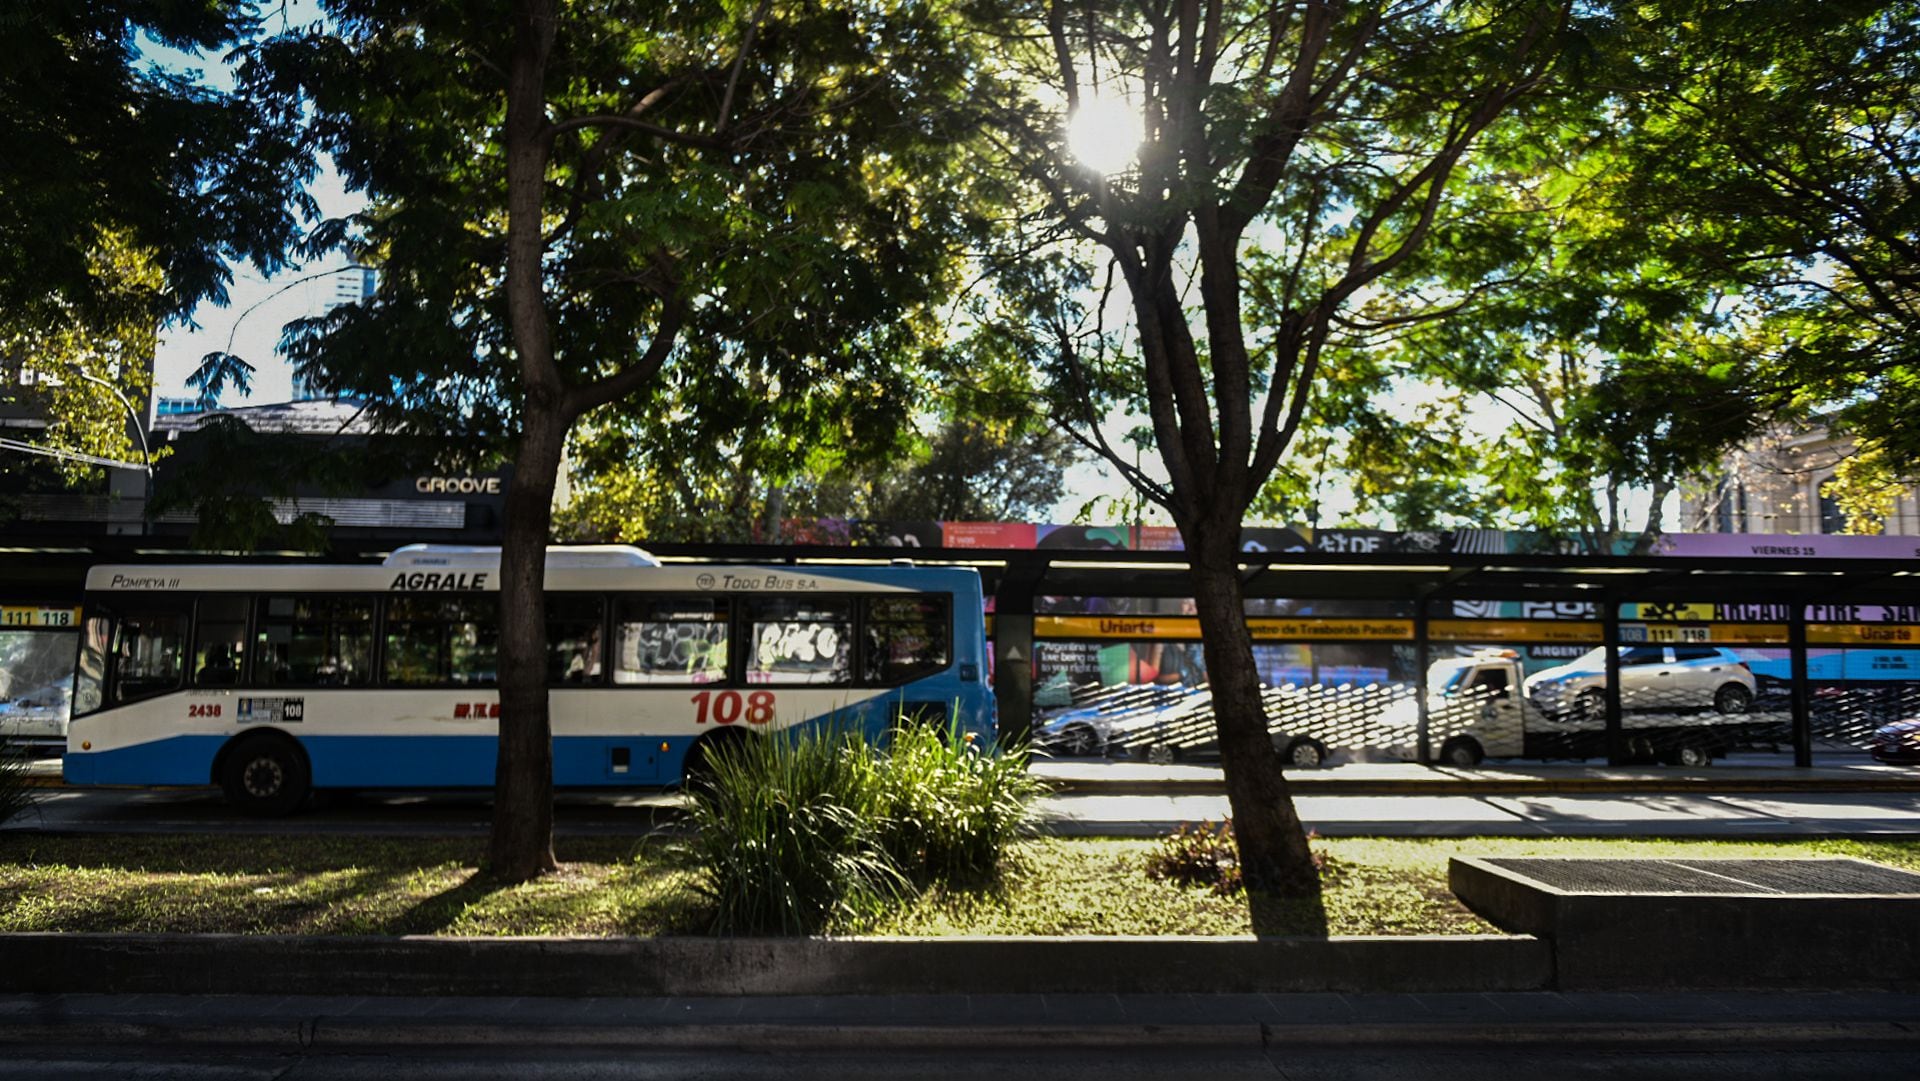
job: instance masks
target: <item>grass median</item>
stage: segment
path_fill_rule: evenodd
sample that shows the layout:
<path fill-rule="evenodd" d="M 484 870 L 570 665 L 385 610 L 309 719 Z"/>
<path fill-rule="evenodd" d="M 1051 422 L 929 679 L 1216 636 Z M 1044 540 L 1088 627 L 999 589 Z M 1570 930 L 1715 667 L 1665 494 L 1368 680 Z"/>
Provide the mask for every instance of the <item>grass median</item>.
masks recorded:
<path fill-rule="evenodd" d="M 704 933 L 713 915 L 689 859 L 665 844 L 613 838 L 562 838 L 562 871 L 532 884 L 502 888 L 478 873 L 482 840 L 134 835 L 61 835 L 0 833 L 0 931 L 399 935 L 648 935 Z M 1038 838 L 1016 845 L 998 881 L 977 890 L 936 890 L 854 925 L 834 925 L 835 933 L 897 935 L 1250 935 L 1246 898 L 1149 878 L 1146 867 L 1154 841 Z M 1681 842 L 1628 840 L 1380 839 L 1316 839 L 1324 856 L 1328 929 L 1332 934 L 1469 934 L 1495 931 L 1457 902 L 1446 886 L 1446 862 L 1451 855 L 1677 856 L 1720 857 L 1848 855 L 1920 870 L 1920 842 Z"/>

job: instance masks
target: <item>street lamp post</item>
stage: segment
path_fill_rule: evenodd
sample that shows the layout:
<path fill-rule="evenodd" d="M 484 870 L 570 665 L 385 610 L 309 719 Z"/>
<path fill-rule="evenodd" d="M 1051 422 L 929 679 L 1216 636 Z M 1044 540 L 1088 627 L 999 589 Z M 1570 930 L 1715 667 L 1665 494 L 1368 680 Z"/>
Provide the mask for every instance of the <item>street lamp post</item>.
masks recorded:
<path fill-rule="evenodd" d="M 154 479 L 152 459 L 144 422 L 129 400 L 119 388 L 109 381 L 83 372 L 75 372 L 81 379 L 105 387 L 118 399 L 125 409 L 131 422 L 142 452 L 145 478 L 140 516 L 140 531 L 144 536 L 149 530 L 147 516 L 153 493 Z"/>

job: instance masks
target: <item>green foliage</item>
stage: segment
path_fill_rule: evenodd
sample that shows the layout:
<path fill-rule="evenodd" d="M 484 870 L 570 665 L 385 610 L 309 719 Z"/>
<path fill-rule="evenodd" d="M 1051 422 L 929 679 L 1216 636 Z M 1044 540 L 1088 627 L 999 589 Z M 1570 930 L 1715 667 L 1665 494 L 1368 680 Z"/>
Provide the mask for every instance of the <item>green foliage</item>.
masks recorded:
<path fill-rule="evenodd" d="M 1880 448 L 1871 448 L 1848 456 L 1836 464 L 1834 477 L 1821 485 L 1820 494 L 1824 497 L 1835 499 L 1846 519 L 1845 533 L 1858 535 L 1879 535 L 1884 531 L 1885 521 L 1897 510 L 1899 502 L 1911 489 L 1891 468 L 1886 453 Z"/>
<path fill-rule="evenodd" d="M 103 341 L 129 322 L 150 330 L 166 318 L 184 315 L 201 299 L 224 300 L 232 261 L 248 260 L 267 273 L 282 267 L 298 218 L 314 205 L 300 188 L 315 166 L 292 142 L 292 117 L 206 85 L 195 73 L 168 71 L 141 54 L 142 37 L 192 56 L 218 52 L 259 32 L 254 5 L 230 0 L 70 0 L 10 7 L 0 20 L 8 55 L 0 70 L 0 309 L 10 324 L 46 331 L 68 325 Z M 97 247 L 108 242 L 138 254 L 157 274 L 157 284 L 142 283 L 138 318 L 128 310 L 124 281 L 101 275 Z"/>
<path fill-rule="evenodd" d="M 937 305 L 961 273 L 971 183 L 952 164 L 969 138 L 940 108 L 963 84 L 969 60 L 935 4 L 759 5 L 601 0 L 560 10 L 539 96 L 554 130 L 547 142 L 539 315 L 562 390 L 588 388 L 622 371 L 645 370 L 656 335 L 672 347 L 657 373 L 593 413 L 585 460 L 645 464 L 644 492 L 613 492 L 613 504 L 703 488 L 732 458 L 787 473 L 816 446 L 905 429 L 908 408 L 922 389 L 909 371 L 936 330 Z M 523 345 L 510 320 L 506 277 L 505 78 L 514 50 L 512 5 L 333 0 L 331 26 L 294 29 L 250 51 L 253 94 L 311 112 L 308 136 L 372 202 L 366 213 L 316 229 L 307 249 L 341 248 L 381 273 L 377 297 L 290 328 L 287 349 L 302 373 L 327 389 L 365 395 L 390 429 L 450 436 L 477 457 L 506 453 L 523 410 Z M 626 445 L 595 451 L 600 432 Z"/>
<path fill-rule="evenodd" d="M 151 253 L 133 246 L 123 233 L 99 232 L 90 243 L 76 243 L 77 255 L 89 266 L 88 297 L 80 304 L 50 293 L 17 308 L 0 308 L 0 403 L 17 406 L 46 417 L 49 424 L 32 441 L 48 449 L 107 458 L 145 466 L 128 408 L 113 391 L 118 390 L 138 410 L 151 394 L 153 356 L 158 343 L 158 314 L 167 284 Z M 101 468 L 75 459 L 60 459 L 57 473 L 69 485 L 98 479 Z M 7 467 L 17 467 L 18 459 L 10 453 L 0 458 Z"/>
<path fill-rule="evenodd" d="M 713 904 L 713 929 L 718 932 L 806 934 L 818 931 L 832 920 L 864 917 L 907 892 L 910 886 L 881 844 L 879 828 L 885 809 L 873 751 L 857 733 L 828 733 L 799 737 L 750 738 L 718 745 L 708 759 L 710 774 L 704 783 L 690 787 L 689 820 L 694 832 L 685 849 L 703 872 L 700 888 Z"/>
<path fill-rule="evenodd" d="M 1028 756 L 1024 750 L 1012 749 L 988 754 L 955 725 L 945 729 L 924 723 L 907 723 L 891 733 L 875 774 L 881 789 L 880 844 L 906 878 L 922 888 L 930 884 L 976 886 L 990 881 L 999 873 L 1003 854 L 1028 825 L 1029 803 L 1041 790 L 1041 783 L 1027 772 Z"/>
<path fill-rule="evenodd" d="M 857 925 L 930 886 L 979 886 L 997 875 L 1005 850 L 1026 826 L 1028 801 L 1039 791 L 1020 752 L 986 753 L 958 732 L 906 722 L 889 735 L 884 753 L 851 732 L 801 732 L 738 740 L 712 749 L 709 777 L 690 789 L 689 818 L 695 832 L 684 851 L 701 870 L 700 888 L 714 905 L 713 929 L 720 932 L 813 933 L 832 925 Z"/>
<path fill-rule="evenodd" d="M 1172 833 L 1161 839 L 1147 860 L 1147 876 L 1156 881 L 1170 881 L 1186 886 L 1205 886 L 1220 894 L 1231 894 L 1242 889 L 1238 850 L 1233 837 L 1231 820 L 1227 819 L 1216 829 L 1209 820 L 1199 824 L 1183 823 Z"/>

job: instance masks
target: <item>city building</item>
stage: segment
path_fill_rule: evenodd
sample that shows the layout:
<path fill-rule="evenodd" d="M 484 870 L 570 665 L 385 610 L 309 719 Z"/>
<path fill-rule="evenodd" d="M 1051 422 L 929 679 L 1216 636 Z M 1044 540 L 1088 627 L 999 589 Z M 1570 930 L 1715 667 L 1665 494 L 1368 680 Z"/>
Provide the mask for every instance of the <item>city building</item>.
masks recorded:
<path fill-rule="evenodd" d="M 1837 500 L 1820 490 L 1835 474 L 1837 466 L 1853 451 L 1853 440 L 1831 433 L 1823 426 L 1771 427 L 1758 438 L 1723 455 L 1717 472 L 1682 485 L 1679 530 L 1690 533 L 1835 534 L 1845 531 L 1846 522 Z M 1920 535 L 1920 501 L 1911 489 L 1898 499 L 1895 511 L 1884 521 L 1884 534 L 1899 536 Z"/>

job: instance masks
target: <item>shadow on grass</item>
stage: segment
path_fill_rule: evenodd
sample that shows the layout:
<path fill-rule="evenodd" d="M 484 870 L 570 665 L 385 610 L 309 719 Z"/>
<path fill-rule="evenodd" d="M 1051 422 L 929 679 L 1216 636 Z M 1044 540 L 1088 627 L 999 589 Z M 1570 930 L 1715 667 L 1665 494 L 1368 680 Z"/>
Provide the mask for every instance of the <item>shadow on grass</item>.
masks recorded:
<path fill-rule="evenodd" d="M 1331 930 L 1322 892 L 1308 897 L 1278 897 L 1249 890 L 1246 894 L 1250 923 L 1256 937 L 1298 936 L 1327 937 Z"/>
<path fill-rule="evenodd" d="M 474 870 L 459 882 L 439 892 L 419 899 L 403 911 L 384 921 L 380 933 L 396 935 L 422 935 L 439 933 L 448 929 L 472 906 L 496 894 L 513 888 L 512 884 L 504 883 L 481 870 Z"/>

